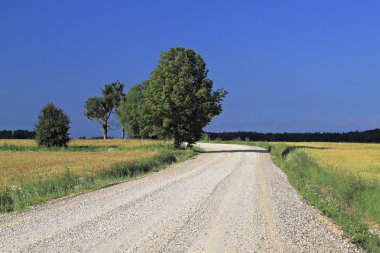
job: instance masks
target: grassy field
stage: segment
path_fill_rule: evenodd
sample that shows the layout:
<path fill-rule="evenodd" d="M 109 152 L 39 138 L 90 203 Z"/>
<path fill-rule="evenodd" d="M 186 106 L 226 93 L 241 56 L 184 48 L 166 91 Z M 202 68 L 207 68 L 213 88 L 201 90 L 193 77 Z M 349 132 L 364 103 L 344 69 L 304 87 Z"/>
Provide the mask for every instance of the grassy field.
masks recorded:
<path fill-rule="evenodd" d="M 331 143 L 291 142 L 287 143 L 275 142 L 268 143 L 264 142 L 231 141 L 223 143 L 232 143 L 265 147 L 270 151 L 273 160 L 288 176 L 289 181 L 308 201 L 337 222 L 355 242 L 361 245 L 370 252 L 380 252 L 380 144 L 340 143 Z"/>
<path fill-rule="evenodd" d="M 182 160 L 193 155 L 193 151 L 187 150 L 174 151 L 169 145 L 161 141 L 147 140 L 129 140 L 114 139 L 110 140 L 71 140 L 67 148 L 50 148 L 38 147 L 33 140 L 0 140 L 0 211 L 5 212 L 23 209 L 27 206 L 73 193 L 97 188 L 154 170 L 178 160 Z"/>

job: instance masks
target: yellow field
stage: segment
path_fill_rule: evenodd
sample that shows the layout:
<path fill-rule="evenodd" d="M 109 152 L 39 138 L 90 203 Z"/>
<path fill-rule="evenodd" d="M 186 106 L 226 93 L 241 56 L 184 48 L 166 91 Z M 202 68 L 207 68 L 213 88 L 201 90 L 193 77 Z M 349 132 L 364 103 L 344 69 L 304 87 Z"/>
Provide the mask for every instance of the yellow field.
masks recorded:
<path fill-rule="evenodd" d="M 305 152 L 319 165 L 324 168 L 329 168 L 343 172 L 351 173 L 370 181 L 376 181 L 380 182 L 380 144 L 345 143 L 312 143 L 307 142 L 303 143 L 285 143 L 289 145 L 313 147 L 321 149 L 304 148 Z"/>
<path fill-rule="evenodd" d="M 126 161 L 132 161 L 140 158 L 151 157 L 155 155 L 155 151 L 139 150 L 120 150 L 111 148 L 105 151 L 77 152 L 68 151 L 60 152 L 40 151 L 36 152 L 32 151 L 10 152 L 6 151 L 0 151 L 0 189 L 6 186 L 16 186 L 24 183 L 53 178 L 63 173 L 65 168 L 69 168 L 70 172 L 81 175 L 93 175 L 98 174 L 105 170 L 109 169 L 113 164 Z M 110 140 L 72 140 L 68 146 L 93 146 L 126 147 L 131 147 L 144 146 L 158 143 L 157 141 L 149 140 L 129 140 L 114 139 Z M 34 140 L 1 140 L 0 145 L 5 143 L 20 146 L 36 146 Z"/>

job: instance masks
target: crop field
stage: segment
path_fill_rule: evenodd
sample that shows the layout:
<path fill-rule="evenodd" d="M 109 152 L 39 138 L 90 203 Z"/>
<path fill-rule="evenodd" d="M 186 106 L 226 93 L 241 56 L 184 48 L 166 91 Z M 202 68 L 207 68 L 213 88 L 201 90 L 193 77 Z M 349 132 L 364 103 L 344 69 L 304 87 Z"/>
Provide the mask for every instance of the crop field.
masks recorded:
<path fill-rule="evenodd" d="M 307 147 L 303 149 L 307 155 L 321 167 L 327 169 L 335 171 L 342 174 L 348 174 L 360 177 L 366 181 L 371 182 L 375 181 L 380 183 L 380 144 L 345 143 L 306 143 L 285 143 L 289 146 Z"/>
<path fill-rule="evenodd" d="M 74 140 L 70 142 L 69 147 L 87 146 L 90 147 L 111 147 L 105 150 L 101 149 L 89 152 L 66 151 L 62 152 L 40 151 L 23 151 L 19 152 L 5 151 L 0 152 L 0 190 L 7 186 L 17 186 L 22 184 L 45 180 L 54 178 L 62 174 L 65 170 L 69 169 L 71 173 L 82 176 L 94 176 L 108 170 L 113 164 L 130 161 L 134 161 L 143 158 L 152 157 L 156 154 L 154 151 L 140 150 L 122 150 L 125 148 L 139 148 L 148 145 L 157 144 L 157 141 L 145 140 L 123 140 L 118 139 L 114 140 Z M 2 140 L 0 145 L 12 145 L 26 147 L 36 147 L 34 140 Z"/>
<path fill-rule="evenodd" d="M 30 205 L 72 193 L 90 189 L 94 189 L 121 180 L 125 177 L 129 177 L 147 172 L 159 166 L 170 163 L 180 157 L 187 157 L 192 155 L 190 151 L 181 151 L 175 152 L 168 145 L 161 141 L 149 140 L 124 140 L 120 139 L 98 140 L 71 140 L 66 148 L 55 148 L 37 147 L 35 140 L 11 140 L 0 140 L 0 211 L 10 211 L 24 208 Z"/>
<path fill-rule="evenodd" d="M 135 151 L 109 150 L 111 151 L 87 152 L 6 152 L 0 152 L 0 189 L 6 186 L 17 186 L 21 184 L 39 181 L 42 180 L 51 179 L 60 175 L 67 169 L 72 173 L 83 176 L 94 176 L 103 172 L 108 169 L 114 164 L 129 161 L 134 161 L 141 158 L 154 157 L 155 151 Z"/>

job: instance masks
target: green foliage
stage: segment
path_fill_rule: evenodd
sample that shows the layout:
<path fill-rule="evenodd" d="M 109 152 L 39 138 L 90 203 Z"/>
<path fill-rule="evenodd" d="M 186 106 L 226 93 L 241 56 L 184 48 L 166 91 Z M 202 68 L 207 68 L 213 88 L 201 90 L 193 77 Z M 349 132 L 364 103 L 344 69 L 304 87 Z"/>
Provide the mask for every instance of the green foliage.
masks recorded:
<path fill-rule="evenodd" d="M 35 125 L 36 133 L 36 141 L 39 146 L 44 146 L 51 147 L 55 146 L 58 147 L 62 146 L 66 146 L 69 140 L 70 140 L 69 136 L 68 131 L 70 127 L 70 120 L 68 116 L 67 116 L 62 109 L 58 108 L 52 103 L 47 103 L 42 109 L 38 117 L 38 121 Z"/>
<path fill-rule="evenodd" d="M 106 84 L 102 92 L 103 96 L 112 98 L 114 110 L 119 120 L 119 123 L 122 129 L 122 138 L 124 138 L 125 133 L 125 129 L 121 123 L 120 116 L 120 103 L 125 94 L 123 93 L 124 89 L 124 84 L 118 81 L 115 82 L 107 85 Z"/>
<path fill-rule="evenodd" d="M 146 81 L 142 84 L 136 84 L 130 87 L 128 92 L 123 98 L 120 102 L 119 117 L 120 124 L 127 130 L 128 136 L 134 138 L 138 137 L 142 137 L 141 134 L 142 125 L 143 125 L 141 110 L 141 107 L 144 101 L 143 93 L 142 92 L 143 88 L 148 85 L 148 81 Z"/>
<path fill-rule="evenodd" d="M 102 90 L 102 94 L 104 98 L 112 100 L 112 103 L 115 110 L 117 112 L 118 110 L 121 98 L 124 96 L 123 89 L 124 91 L 124 84 L 118 81 L 117 81 L 110 84 L 106 84 Z"/>
<path fill-rule="evenodd" d="M 149 81 L 132 86 L 127 95 L 123 96 L 124 85 L 118 82 L 105 85 L 102 91 L 102 97 L 93 97 L 88 99 L 85 104 L 85 116 L 101 124 L 105 140 L 110 126 L 109 119 L 114 111 L 118 117 L 122 132 L 122 138 L 126 129 L 130 137 L 158 137 L 162 139 L 174 139 L 174 145 L 177 149 L 185 141 L 191 146 L 202 137 L 203 129 L 211 120 L 214 116 L 219 115 L 222 111 L 221 103 L 227 92 L 222 89 L 212 91 L 213 81 L 207 78 L 208 71 L 205 63 L 201 56 L 192 50 L 178 47 L 162 53 L 158 65 L 152 73 Z"/>
<path fill-rule="evenodd" d="M 207 78 L 206 64 L 200 55 L 195 53 L 192 49 L 179 48 L 172 48 L 168 51 L 161 54 L 158 65 L 152 73 L 150 77 L 149 83 L 143 91 L 143 95 L 145 98 L 142 108 L 142 116 L 144 124 L 141 130 L 142 134 L 149 136 L 157 136 L 161 138 L 174 138 L 174 147 L 178 148 L 185 141 L 190 146 L 201 138 L 203 132 L 203 128 L 210 122 L 213 117 L 220 114 L 222 110 L 221 103 L 227 92 L 222 89 L 216 91 L 212 91 L 213 81 Z"/>
<path fill-rule="evenodd" d="M 17 130 L 13 131 L 9 130 L 4 130 L 0 131 L 0 139 L 35 139 L 35 133 L 34 131 L 22 130 Z"/>
<path fill-rule="evenodd" d="M 89 97 L 85 103 L 85 111 L 84 115 L 89 119 L 94 121 L 102 125 L 103 134 L 103 138 L 107 139 L 108 130 L 110 129 L 110 123 L 109 121 L 110 117 L 114 111 L 118 114 L 118 110 L 121 98 L 122 98 L 123 94 L 124 85 L 118 81 L 117 81 L 110 84 L 106 84 L 103 88 L 101 97 Z"/>
<path fill-rule="evenodd" d="M 103 138 L 107 140 L 107 136 L 109 128 L 110 128 L 109 123 L 109 119 L 112 113 L 113 109 L 113 105 L 112 100 L 102 97 L 89 97 L 85 103 L 85 113 L 84 113 L 87 118 L 96 122 L 102 125 L 103 134 Z"/>
<path fill-rule="evenodd" d="M 214 140 L 219 139 L 227 141 L 233 140 L 237 138 L 241 138 L 241 140 L 248 139 L 252 141 L 287 142 L 345 142 L 368 143 L 380 143 L 380 129 L 369 130 L 360 132 L 356 131 L 343 133 L 330 132 L 319 133 L 321 132 L 307 133 L 263 133 L 242 131 L 236 132 L 209 132 L 210 140 Z"/>

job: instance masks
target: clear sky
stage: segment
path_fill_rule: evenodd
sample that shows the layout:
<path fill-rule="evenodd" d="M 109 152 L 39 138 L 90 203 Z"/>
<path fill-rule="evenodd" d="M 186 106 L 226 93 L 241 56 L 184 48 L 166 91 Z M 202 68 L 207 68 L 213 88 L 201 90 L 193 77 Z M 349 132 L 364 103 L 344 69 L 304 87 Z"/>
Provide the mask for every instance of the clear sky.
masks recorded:
<path fill-rule="evenodd" d="M 248 130 L 266 132 L 346 131 L 380 128 L 380 1 L 303 1 L 200 1 L 164 1 L 95 1 L 73 0 L 58 1 L 0 0 L 0 129 L 33 129 L 39 111 L 44 104 L 51 101 L 68 113 L 72 121 L 71 136 L 101 136 L 100 126 L 83 116 L 83 104 L 88 97 L 100 94 L 100 88 L 106 83 L 119 80 L 129 86 L 147 79 L 156 65 L 161 52 L 176 46 L 191 48 L 200 53 L 206 61 L 210 77 L 215 83 L 215 88 L 223 87 L 230 92 L 224 103 L 224 112 L 213 120 L 206 129 L 210 131 L 227 131 Z M 111 134 L 118 135 L 117 129 Z"/>

